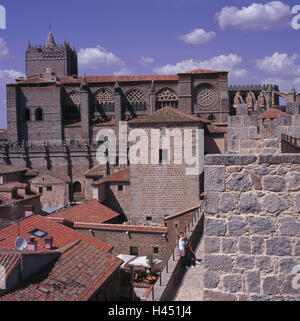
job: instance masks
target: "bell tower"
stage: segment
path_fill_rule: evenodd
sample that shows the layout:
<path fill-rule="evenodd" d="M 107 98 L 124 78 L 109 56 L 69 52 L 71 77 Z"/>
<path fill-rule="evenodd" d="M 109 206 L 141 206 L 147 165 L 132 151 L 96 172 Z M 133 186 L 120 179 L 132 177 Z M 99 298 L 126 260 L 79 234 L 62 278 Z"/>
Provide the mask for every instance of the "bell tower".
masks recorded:
<path fill-rule="evenodd" d="M 53 72 L 59 77 L 67 76 L 78 75 L 78 67 L 77 54 L 75 48 L 72 49 L 69 44 L 65 42 L 64 45 L 56 45 L 52 32 L 50 31 L 47 38 L 45 45 L 33 46 L 29 43 L 26 52 L 26 76 L 28 77 L 33 75 L 45 73 L 48 68 Z"/>

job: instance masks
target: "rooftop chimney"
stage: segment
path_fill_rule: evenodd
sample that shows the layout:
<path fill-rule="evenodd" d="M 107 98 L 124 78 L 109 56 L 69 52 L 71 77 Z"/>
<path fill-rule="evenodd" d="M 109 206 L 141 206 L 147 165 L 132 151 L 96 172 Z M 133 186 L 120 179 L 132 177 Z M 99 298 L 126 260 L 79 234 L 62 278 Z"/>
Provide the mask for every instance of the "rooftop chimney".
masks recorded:
<path fill-rule="evenodd" d="M 33 211 L 33 206 L 31 205 L 27 205 L 25 206 L 24 207 L 25 213 L 25 217 L 28 217 L 34 214 Z"/>
<path fill-rule="evenodd" d="M 27 250 L 30 251 L 37 251 L 37 240 L 36 242 L 34 237 L 30 237 L 30 242 L 28 242 L 27 246 Z"/>
<path fill-rule="evenodd" d="M 44 239 L 45 241 L 45 245 L 43 246 L 47 249 L 52 249 L 53 247 L 53 237 L 49 236 L 48 236 Z"/>

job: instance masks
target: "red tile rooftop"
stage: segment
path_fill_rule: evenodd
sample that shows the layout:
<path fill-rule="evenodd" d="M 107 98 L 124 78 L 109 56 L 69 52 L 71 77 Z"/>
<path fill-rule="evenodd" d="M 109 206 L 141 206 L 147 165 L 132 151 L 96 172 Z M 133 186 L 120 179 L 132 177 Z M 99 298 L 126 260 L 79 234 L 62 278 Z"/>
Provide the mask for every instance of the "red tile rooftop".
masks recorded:
<path fill-rule="evenodd" d="M 20 260 L 20 254 L 15 251 L 11 252 L 6 251 L 8 252 L 2 251 L 0 249 L 0 266 L 4 267 L 6 272 L 6 279 L 11 274 L 18 264 Z"/>
<path fill-rule="evenodd" d="M 259 119 L 277 119 L 279 115 L 286 115 L 286 113 L 274 108 L 272 108 L 263 113 L 259 115 Z"/>
<path fill-rule="evenodd" d="M 93 297 L 101 286 L 121 265 L 123 261 L 112 255 L 99 250 L 98 247 L 82 240 L 78 240 L 59 250 L 59 257 L 31 278 L 17 290 L 11 292 L 0 298 L 0 301 L 87 301 Z"/>
<path fill-rule="evenodd" d="M 57 212 L 46 217 L 52 219 L 59 221 L 67 220 L 74 223 L 76 222 L 81 223 L 99 223 L 99 224 L 107 222 L 120 216 L 119 214 L 105 206 L 96 200 L 93 200 L 81 205 L 75 206 L 71 208 Z"/>
<path fill-rule="evenodd" d="M 229 73 L 226 71 L 219 71 L 203 69 L 189 71 L 175 75 L 134 75 L 112 76 L 87 76 L 85 77 L 88 83 L 115 83 L 118 78 L 119 83 L 124 82 L 140 82 L 147 81 L 145 82 L 154 81 L 178 81 L 181 74 L 182 75 L 187 75 L 208 74 L 212 74 Z M 57 81 L 50 80 L 45 78 L 44 75 L 35 75 L 25 78 L 19 78 L 17 81 L 18 84 L 26 84 L 47 83 L 52 84 L 50 83 L 73 84 L 80 84 L 82 81 L 82 76 L 77 77 L 69 76 L 60 77 Z"/>
<path fill-rule="evenodd" d="M 121 169 L 93 183 L 94 187 L 95 186 L 108 182 L 125 183 L 130 183 L 130 167 L 126 167 L 126 168 Z"/>
<path fill-rule="evenodd" d="M 128 122 L 129 125 L 134 124 L 146 124 L 169 123 L 210 123 L 199 117 L 180 110 L 172 107 L 167 106 L 149 115 L 142 117 L 135 118 Z"/>
<path fill-rule="evenodd" d="M 106 165 L 104 165 L 100 164 L 85 172 L 84 173 L 85 176 L 98 177 L 99 177 L 103 176 L 106 171 Z"/>
<path fill-rule="evenodd" d="M 47 170 L 49 171 L 46 171 L 39 173 L 38 177 L 35 177 L 28 182 L 32 182 L 35 181 L 39 177 L 44 175 L 48 175 L 53 177 L 54 178 L 58 179 L 66 183 L 71 183 L 71 180 L 69 176 L 65 174 L 57 172 L 58 171 L 51 170 Z M 47 183 L 48 182 L 45 182 L 45 186 Z"/>
<path fill-rule="evenodd" d="M 201 207 L 203 203 L 203 200 L 200 201 L 194 204 L 179 210 L 178 212 L 169 216 L 165 217 L 165 220 L 167 220 L 178 217 L 179 216 L 187 213 L 197 209 Z"/>
<path fill-rule="evenodd" d="M 70 243 L 78 240 L 82 240 L 88 243 L 97 247 L 101 250 L 105 252 L 109 252 L 112 248 L 111 246 L 99 240 L 95 240 L 87 235 L 83 234 L 56 222 L 50 219 L 37 215 L 33 215 L 26 218 L 20 220 L 11 224 L 0 229 L 0 249 L 15 249 L 15 240 L 20 236 L 24 237 L 28 242 L 33 235 L 29 233 L 31 230 L 38 229 L 47 233 L 47 235 L 53 237 L 53 247 L 57 249 L 62 247 Z M 35 238 L 38 242 L 38 251 L 45 251 L 44 245 L 44 240 L 41 238 Z M 52 250 L 45 250 L 50 251 Z"/>
<path fill-rule="evenodd" d="M 21 189 L 25 189 L 28 185 L 28 184 L 17 182 L 11 182 L 9 183 L 0 185 L 0 192 L 10 192 L 14 190 L 19 188 Z"/>

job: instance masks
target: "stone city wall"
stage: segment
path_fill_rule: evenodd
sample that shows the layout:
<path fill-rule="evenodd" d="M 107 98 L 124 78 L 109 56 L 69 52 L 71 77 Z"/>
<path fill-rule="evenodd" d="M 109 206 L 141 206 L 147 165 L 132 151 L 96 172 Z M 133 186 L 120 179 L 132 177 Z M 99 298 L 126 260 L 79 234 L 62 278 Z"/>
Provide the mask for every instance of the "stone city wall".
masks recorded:
<path fill-rule="evenodd" d="M 292 282 L 296 280 L 293 268 L 300 264 L 300 154 L 261 155 L 207 155 L 205 162 L 205 223 L 204 296 L 205 301 L 234 300 L 300 300 L 300 290 L 293 289 Z"/>

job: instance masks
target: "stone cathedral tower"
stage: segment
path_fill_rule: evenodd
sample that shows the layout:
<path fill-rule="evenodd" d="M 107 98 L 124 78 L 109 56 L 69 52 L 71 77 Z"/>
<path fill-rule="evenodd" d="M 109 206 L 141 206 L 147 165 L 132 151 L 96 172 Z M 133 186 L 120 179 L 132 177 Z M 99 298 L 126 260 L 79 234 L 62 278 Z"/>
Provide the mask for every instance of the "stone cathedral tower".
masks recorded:
<path fill-rule="evenodd" d="M 64 45 L 56 45 L 54 38 L 50 31 L 45 45 L 33 46 L 29 43 L 26 52 L 26 77 L 34 75 L 45 73 L 47 68 L 50 68 L 58 77 L 67 76 L 78 75 L 78 71 L 77 54 L 75 49 L 70 48 L 69 44 L 65 42 Z"/>

